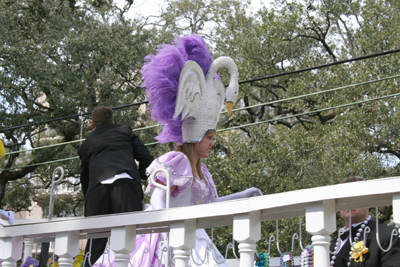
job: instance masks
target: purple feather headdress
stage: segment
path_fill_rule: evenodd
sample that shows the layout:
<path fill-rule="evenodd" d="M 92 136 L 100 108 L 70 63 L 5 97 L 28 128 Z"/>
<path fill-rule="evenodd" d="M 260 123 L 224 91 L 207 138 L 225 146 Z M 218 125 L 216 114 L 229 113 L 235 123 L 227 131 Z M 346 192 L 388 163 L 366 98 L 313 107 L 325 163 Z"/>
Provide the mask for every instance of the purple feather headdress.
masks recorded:
<path fill-rule="evenodd" d="M 195 33 L 191 35 L 183 37 L 177 37 L 173 43 L 160 45 L 155 55 L 149 55 L 144 58 L 146 62 L 141 71 L 144 81 L 143 86 L 146 87 L 146 93 L 150 106 L 152 119 L 163 125 L 162 132 L 155 138 L 161 143 L 173 142 L 183 144 L 182 131 L 182 126 L 183 122 L 180 116 L 174 120 L 173 118 L 178 90 L 180 73 L 185 63 L 189 60 L 195 61 L 202 69 L 206 77 L 212 62 L 212 57 L 206 46 L 205 40 Z"/>

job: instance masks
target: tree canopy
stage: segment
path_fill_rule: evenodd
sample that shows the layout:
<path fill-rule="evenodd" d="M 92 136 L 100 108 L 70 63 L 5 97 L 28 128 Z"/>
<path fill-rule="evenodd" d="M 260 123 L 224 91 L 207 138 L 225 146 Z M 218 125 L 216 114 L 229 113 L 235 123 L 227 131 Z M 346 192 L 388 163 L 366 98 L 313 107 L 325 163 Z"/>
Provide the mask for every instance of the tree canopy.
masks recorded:
<path fill-rule="evenodd" d="M 79 161 L 74 159 L 41 165 L 34 164 L 75 157 L 79 142 L 37 150 L 26 153 L 18 152 L 28 143 L 33 147 L 78 140 L 90 133 L 90 116 L 77 116 L 64 120 L 18 128 L 11 127 L 87 112 L 99 105 L 114 107 L 145 101 L 144 88 L 140 87 L 141 81 L 140 69 L 147 54 L 154 53 L 159 43 L 171 43 L 175 35 L 198 33 L 206 39 L 214 58 L 225 55 L 233 58 L 237 64 L 241 81 L 303 69 L 400 48 L 400 2 L 393 0 L 352 0 L 344 2 L 329 0 L 278 0 L 256 11 L 250 10 L 248 1 L 234 0 L 166 0 L 165 8 L 158 16 L 150 18 L 139 17 L 129 18 L 125 14 L 134 3 L 126 0 L 123 7 L 118 7 L 113 1 L 30 0 L 26 1 L 1 1 L 0 6 L 0 89 L 1 137 L 9 154 L 0 163 L 0 206 L 6 206 L 16 210 L 27 209 L 29 201 L 15 201 L 15 183 L 30 187 L 23 179 L 39 179 L 43 189 L 49 186 L 51 173 L 56 166 L 63 165 L 69 177 L 79 177 Z M 233 193 L 255 185 L 268 194 L 337 183 L 344 178 L 351 176 L 363 176 L 368 179 L 400 175 L 399 105 L 398 96 L 372 101 L 377 98 L 399 93 L 398 77 L 377 82 L 373 81 L 398 75 L 399 53 L 381 56 L 298 73 L 244 83 L 240 87 L 240 94 L 235 107 L 242 109 L 230 115 L 223 114 L 218 127 L 222 130 L 232 127 L 236 129 L 219 132 L 213 155 L 205 161 L 213 175 L 220 195 Z M 146 110 L 134 106 L 115 110 L 117 121 L 129 123 L 135 129 L 155 124 Z M 145 143 L 153 142 L 158 131 L 156 127 L 138 133 Z M 148 146 L 155 157 L 171 149 L 171 145 Z M 221 246 L 227 242 L 228 230 L 221 230 L 216 242 Z M 73 201 L 82 200 L 78 183 L 70 182 L 78 193 Z M 265 224 L 265 233 L 274 233 L 274 224 Z M 223 69 L 220 74 L 225 84 L 229 77 Z M 385 221 L 391 216 L 389 210 L 382 215 Z M 288 228 L 287 237 L 297 230 Z M 26 194 L 22 198 L 33 197 Z"/>

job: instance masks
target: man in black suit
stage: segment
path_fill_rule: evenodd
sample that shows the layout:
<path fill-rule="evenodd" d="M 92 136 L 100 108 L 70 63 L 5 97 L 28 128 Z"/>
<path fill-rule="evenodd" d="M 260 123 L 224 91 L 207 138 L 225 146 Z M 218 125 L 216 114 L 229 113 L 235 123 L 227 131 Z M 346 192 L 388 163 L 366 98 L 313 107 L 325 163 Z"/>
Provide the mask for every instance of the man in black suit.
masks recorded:
<path fill-rule="evenodd" d="M 354 267 L 358 266 L 369 267 L 389 267 L 400 266 L 400 240 L 398 235 L 392 237 L 392 232 L 394 228 L 386 225 L 379 224 L 379 243 L 382 248 L 379 247 L 376 236 L 376 224 L 371 218 L 369 214 L 369 208 L 351 209 L 351 216 L 349 210 L 341 211 L 341 215 L 345 222 L 344 233 L 339 237 L 331 241 L 330 251 L 335 253 L 331 257 L 331 266 L 338 267 Z M 360 181 L 365 181 L 365 179 L 361 177 L 351 177 L 343 180 L 340 183 L 344 183 Z M 350 217 L 351 217 L 351 228 L 352 240 L 354 247 L 359 251 L 352 251 L 349 240 L 349 236 Z M 363 238 L 366 227 L 370 227 L 370 233 L 367 233 L 367 237 L 365 247 L 361 242 Z M 393 241 L 392 246 L 389 251 L 385 252 L 381 249 L 387 249 L 388 249 L 391 242 L 391 238 Z"/>
<path fill-rule="evenodd" d="M 78 149 L 78 153 L 81 161 L 81 170 L 80 177 L 82 189 L 85 197 L 85 216 L 90 216 L 137 211 L 142 211 L 143 191 L 141 185 L 141 179 L 146 180 L 146 168 L 153 162 L 153 157 L 138 136 L 133 133 L 131 127 L 127 124 L 114 124 L 113 117 L 113 111 L 107 107 L 102 106 L 94 109 L 92 113 L 92 125 L 93 131 L 86 139 Z M 107 243 L 107 238 L 89 240 L 86 247 L 86 254 L 89 250 L 91 254 L 89 259 L 91 264 L 94 264 L 103 253 Z M 86 261 L 85 267 L 91 266 L 87 260 Z M 139 161 L 139 167 L 138 169 L 135 160 Z"/>

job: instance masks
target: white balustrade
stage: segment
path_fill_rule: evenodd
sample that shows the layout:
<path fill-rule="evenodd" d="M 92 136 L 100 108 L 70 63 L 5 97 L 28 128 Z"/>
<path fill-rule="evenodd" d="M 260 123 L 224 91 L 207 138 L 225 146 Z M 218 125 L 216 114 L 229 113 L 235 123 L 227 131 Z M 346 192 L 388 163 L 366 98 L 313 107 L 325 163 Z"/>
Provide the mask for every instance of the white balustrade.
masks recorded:
<path fill-rule="evenodd" d="M 393 194 L 393 202 L 392 206 L 393 210 L 393 219 L 394 223 L 395 223 L 400 226 L 400 193 L 396 194 Z"/>
<path fill-rule="evenodd" d="M 112 249 L 116 254 L 115 257 L 116 267 L 129 267 L 130 256 L 130 252 L 134 251 L 136 246 L 136 225 L 130 225 L 128 226 L 112 228 L 111 230 L 110 245 Z"/>
<path fill-rule="evenodd" d="M 77 255 L 79 252 L 79 229 L 78 231 L 62 232 L 56 234 L 55 239 L 55 247 L 54 252 L 58 257 L 59 255 L 58 263 L 59 261 L 59 267 L 72 267 L 73 263 L 73 257 Z"/>
<path fill-rule="evenodd" d="M 0 226 L 0 258 L 3 262 L 1 267 L 15 267 L 17 261 L 21 259 L 23 238 L 25 238 L 26 251 L 23 253 L 28 256 L 32 238 L 39 237 L 48 240 L 55 240 L 55 253 L 59 258 L 59 267 L 72 267 L 72 257 L 78 254 L 79 239 L 110 237 L 111 249 L 116 253 L 116 261 L 117 267 L 129 267 L 129 253 L 135 249 L 136 235 L 145 233 L 158 232 L 169 232 L 170 245 L 174 250 L 175 267 L 189 266 L 190 250 L 195 247 L 196 237 L 196 229 L 233 225 L 233 237 L 239 243 L 240 267 L 254 267 L 254 255 L 256 251 L 256 243 L 261 237 L 261 222 L 277 220 L 302 216 L 306 216 L 306 230 L 312 234 L 315 266 L 329 266 L 329 252 L 330 234 L 336 230 L 336 212 L 341 210 L 368 207 L 393 205 L 393 219 L 395 223 L 400 224 L 400 177 L 394 177 L 367 181 L 333 185 L 268 195 L 250 198 L 210 204 L 161 210 L 125 213 L 114 215 L 107 215 L 82 218 L 56 218 L 51 221 L 17 221 L 12 225 Z"/>
<path fill-rule="evenodd" d="M 16 266 L 16 262 L 21 259 L 22 253 L 23 236 L 16 236 L 14 237 L 4 237 L 0 238 L 0 258 L 2 261 L 2 267 L 14 267 Z"/>
<path fill-rule="evenodd" d="M 238 245 L 240 256 L 240 267 L 253 266 L 254 262 L 254 256 L 256 252 L 256 243 L 261 237 L 261 220 L 260 211 L 258 210 L 244 214 L 236 215 L 233 221 L 233 238 L 240 244 Z"/>
<path fill-rule="evenodd" d="M 197 220 L 193 219 L 186 220 L 172 223 L 170 227 L 170 233 L 169 237 L 170 245 L 174 250 L 174 258 L 176 267 L 183 267 L 188 266 L 189 262 L 191 249 L 195 248 L 196 242 L 196 221 Z"/>
<path fill-rule="evenodd" d="M 326 200 L 307 204 L 306 209 L 306 230 L 312 235 L 312 244 L 314 247 L 314 262 L 315 266 L 330 266 L 329 247 L 331 239 L 330 234 L 336 230 L 336 221 L 335 200 Z"/>
<path fill-rule="evenodd" d="M 23 261 L 25 262 L 26 260 L 29 256 L 32 257 L 32 253 L 33 249 L 34 239 L 32 238 L 25 238 L 24 241 L 24 246 Z"/>

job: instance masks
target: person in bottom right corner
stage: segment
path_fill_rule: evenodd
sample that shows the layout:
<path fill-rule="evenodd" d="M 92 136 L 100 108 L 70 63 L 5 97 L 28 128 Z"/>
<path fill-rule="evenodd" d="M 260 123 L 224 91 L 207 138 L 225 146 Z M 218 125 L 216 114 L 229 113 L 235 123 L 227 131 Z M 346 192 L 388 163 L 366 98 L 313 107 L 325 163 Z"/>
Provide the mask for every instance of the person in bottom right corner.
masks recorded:
<path fill-rule="evenodd" d="M 357 266 L 370 267 L 394 267 L 400 266 L 400 240 L 398 235 L 392 236 L 393 227 L 381 224 L 379 224 L 379 243 L 384 250 L 388 248 L 393 237 L 392 246 L 389 251 L 385 252 L 378 245 L 376 234 L 376 222 L 370 218 L 370 208 L 365 208 L 355 209 L 351 210 L 351 216 L 349 210 L 341 211 L 341 215 L 345 222 L 344 231 L 338 238 L 331 241 L 330 250 L 334 254 L 331 254 L 330 266 L 339 267 L 353 267 Z M 367 181 L 362 177 L 350 177 L 341 181 L 340 183 Z M 367 233 L 366 244 L 363 244 L 363 240 L 364 232 L 367 226 L 370 228 L 370 233 Z M 354 249 L 352 249 L 349 240 L 350 215 L 351 217 L 351 227 L 352 236 L 351 240 L 353 244 Z"/>

